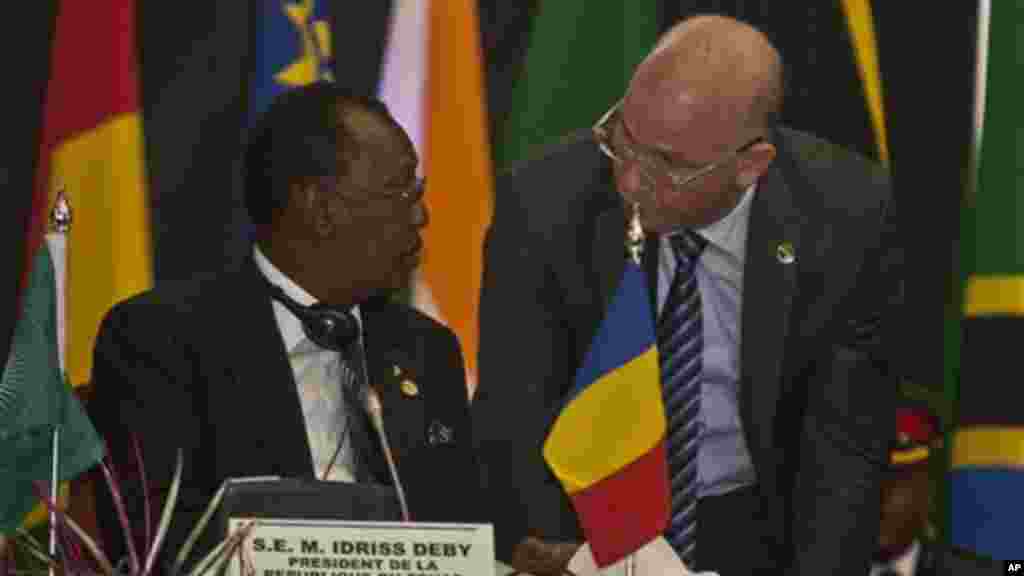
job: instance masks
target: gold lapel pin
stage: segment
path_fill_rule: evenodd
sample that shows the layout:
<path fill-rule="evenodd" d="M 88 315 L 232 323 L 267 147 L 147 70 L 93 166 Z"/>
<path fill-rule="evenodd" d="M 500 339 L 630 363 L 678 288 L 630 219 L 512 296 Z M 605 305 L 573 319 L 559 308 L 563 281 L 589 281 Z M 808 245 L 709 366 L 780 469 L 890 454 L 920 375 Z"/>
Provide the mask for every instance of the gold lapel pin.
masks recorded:
<path fill-rule="evenodd" d="M 791 264 L 796 261 L 795 251 L 792 243 L 787 241 L 782 243 L 777 247 L 776 254 L 778 261 L 783 264 Z"/>
<path fill-rule="evenodd" d="M 413 380 L 409 379 L 404 379 L 400 384 L 400 389 L 403 394 L 408 397 L 414 397 L 419 394 L 419 390 L 417 384 Z"/>

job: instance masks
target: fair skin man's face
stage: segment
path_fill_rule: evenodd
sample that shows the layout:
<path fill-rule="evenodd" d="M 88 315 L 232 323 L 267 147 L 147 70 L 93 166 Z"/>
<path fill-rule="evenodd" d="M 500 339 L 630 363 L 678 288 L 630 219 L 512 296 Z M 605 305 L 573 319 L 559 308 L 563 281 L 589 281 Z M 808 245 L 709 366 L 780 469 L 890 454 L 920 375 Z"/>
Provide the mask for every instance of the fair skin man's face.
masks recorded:
<path fill-rule="evenodd" d="M 643 227 L 658 234 L 682 228 L 703 228 L 723 218 L 736 206 L 743 193 L 767 168 L 774 156 L 774 149 L 769 143 L 759 143 L 734 155 L 735 151 L 750 142 L 755 135 L 730 118 L 723 119 L 705 102 L 684 92 L 668 96 L 657 91 L 646 91 L 641 88 L 629 94 L 609 127 L 613 144 L 619 147 L 626 145 L 654 162 L 629 161 L 614 166 L 617 187 L 627 204 L 639 203 Z M 668 171 L 688 176 L 713 163 L 717 166 L 683 186 L 674 186 Z"/>

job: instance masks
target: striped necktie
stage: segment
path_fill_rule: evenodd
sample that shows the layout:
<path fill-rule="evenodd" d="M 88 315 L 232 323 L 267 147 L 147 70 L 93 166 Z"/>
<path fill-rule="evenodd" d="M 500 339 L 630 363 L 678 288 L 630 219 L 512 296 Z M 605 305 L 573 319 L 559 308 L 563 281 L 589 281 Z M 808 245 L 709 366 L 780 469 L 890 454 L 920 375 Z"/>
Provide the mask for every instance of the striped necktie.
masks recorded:
<path fill-rule="evenodd" d="M 660 367 L 668 427 L 668 440 L 667 444 L 671 497 L 671 518 L 666 537 L 684 563 L 692 570 L 695 566 L 697 489 L 698 485 L 697 458 L 699 444 L 703 339 L 703 326 L 701 312 L 701 302 L 696 273 L 696 264 L 707 241 L 695 233 L 687 231 L 669 238 L 678 263 L 668 296 L 659 318 L 657 333 Z"/>

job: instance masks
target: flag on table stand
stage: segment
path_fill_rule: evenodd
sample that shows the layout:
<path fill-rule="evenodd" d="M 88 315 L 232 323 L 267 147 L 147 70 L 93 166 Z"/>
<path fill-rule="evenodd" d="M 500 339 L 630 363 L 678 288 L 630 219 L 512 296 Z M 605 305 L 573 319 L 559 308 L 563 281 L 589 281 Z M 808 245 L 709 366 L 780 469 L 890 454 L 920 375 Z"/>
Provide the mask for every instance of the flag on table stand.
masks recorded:
<path fill-rule="evenodd" d="M 61 370 L 59 359 L 58 328 L 58 283 L 50 248 L 60 249 L 64 238 L 49 237 L 34 259 L 11 349 L 0 383 L 0 534 L 13 532 L 38 501 L 33 485 L 35 481 L 49 482 L 52 467 L 51 438 L 54 426 L 61 426 L 59 479 L 64 480 L 74 478 L 100 461 L 104 453 L 103 445 Z"/>
<path fill-rule="evenodd" d="M 973 269 L 968 281 L 966 294 L 958 420 L 952 448 L 951 492 L 952 544 L 998 559 L 1010 560 L 1022 557 L 1020 520 L 1024 515 L 1024 413 L 1021 409 L 1020 387 L 1014 375 L 1019 368 L 1019 344 L 1024 328 L 1024 236 L 1018 199 L 1024 192 L 1024 177 L 1018 155 L 1023 144 L 1019 115 L 1022 81 L 1016 67 L 1024 55 L 1024 51 L 1016 40 L 1024 31 L 1024 21 L 1011 3 L 985 1 L 979 16 L 979 82 L 987 82 L 975 106 L 983 106 L 984 127 L 979 126 L 981 150 L 977 189 L 973 197 L 974 224 Z"/>
<path fill-rule="evenodd" d="M 553 425 L 543 449 L 544 458 L 570 497 L 597 565 L 604 567 L 619 561 L 661 535 L 669 521 L 670 499 L 665 441 L 666 425 L 655 333 L 644 272 L 632 261 L 628 261 L 617 291 L 596 334 L 564 407 Z"/>
<path fill-rule="evenodd" d="M 478 17 L 474 0 L 453 0 L 445 2 L 423 2 L 419 0 L 398 0 L 394 5 L 379 94 L 411 139 L 421 158 L 421 168 L 428 178 L 425 200 L 432 222 L 424 231 L 425 256 L 413 288 L 413 305 L 451 328 L 459 338 L 466 365 L 469 394 L 475 391 L 478 317 L 477 305 L 482 268 L 482 242 L 490 218 L 493 188 Z"/>

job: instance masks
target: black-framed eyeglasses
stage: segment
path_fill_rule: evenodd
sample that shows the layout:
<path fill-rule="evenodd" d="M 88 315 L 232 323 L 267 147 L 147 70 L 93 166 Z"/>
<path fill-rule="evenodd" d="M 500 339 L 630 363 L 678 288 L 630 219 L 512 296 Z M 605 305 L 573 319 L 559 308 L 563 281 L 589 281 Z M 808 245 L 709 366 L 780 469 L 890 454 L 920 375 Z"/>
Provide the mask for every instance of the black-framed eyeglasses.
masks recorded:
<path fill-rule="evenodd" d="M 615 121 L 620 120 L 620 111 L 623 100 L 620 99 L 606 112 L 601 117 L 592 128 L 596 140 L 602 152 L 616 163 L 623 164 L 628 161 L 637 162 L 641 173 L 653 187 L 656 180 L 655 175 L 660 173 L 668 177 L 675 191 L 679 191 L 731 161 L 757 144 L 765 140 L 764 136 L 757 136 L 735 149 L 722 159 L 694 168 L 674 168 L 664 154 L 654 151 L 642 151 L 635 148 L 627 142 L 615 143 L 613 135 Z M 622 129 L 627 130 L 623 122 Z"/>

